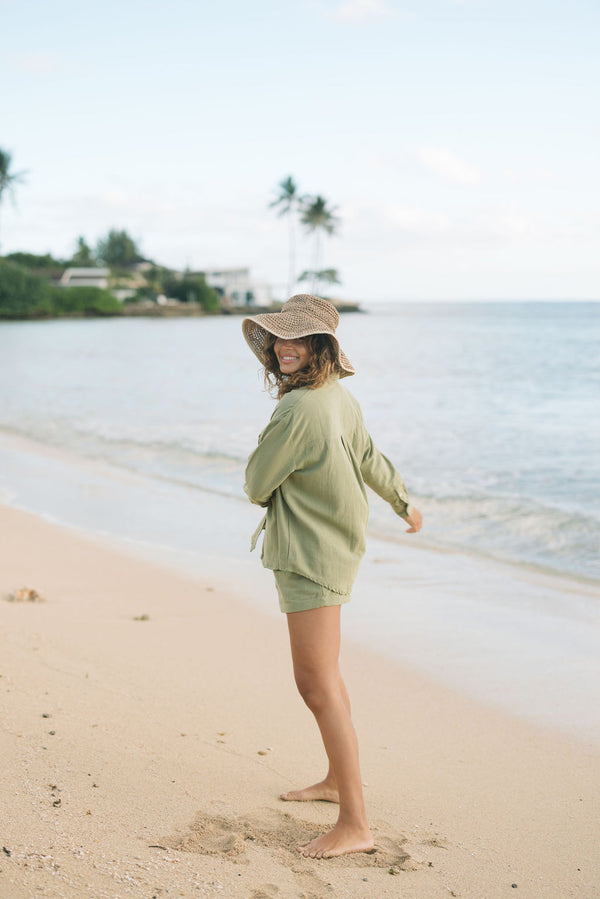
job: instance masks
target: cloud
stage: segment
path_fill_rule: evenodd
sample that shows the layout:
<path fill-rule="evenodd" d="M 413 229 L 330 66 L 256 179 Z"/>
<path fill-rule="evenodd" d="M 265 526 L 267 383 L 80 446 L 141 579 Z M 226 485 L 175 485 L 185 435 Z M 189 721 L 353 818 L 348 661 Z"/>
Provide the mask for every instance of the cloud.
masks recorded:
<path fill-rule="evenodd" d="M 404 204 L 346 206 L 343 211 L 348 241 L 364 245 L 372 243 L 371 250 L 378 244 L 384 244 L 389 248 L 398 245 L 420 246 L 438 250 L 460 247 L 474 249 L 488 247 L 526 246 L 558 239 L 557 223 L 551 223 L 532 216 L 525 210 L 505 205 L 498 205 L 468 209 L 446 209 Z"/>
<path fill-rule="evenodd" d="M 10 64 L 12 68 L 23 73 L 30 74 L 52 74 L 60 71 L 63 67 L 62 59 L 57 54 L 46 52 L 37 52 L 33 53 L 27 53 L 14 56 L 10 59 Z"/>
<path fill-rule="evenodd" d="M 397 11 L 384 0 L 342 0 L 333 9 L 326 12 L 327 17 L 334 20 L 354 24 L 362 24 L 387 18 L 396 15 Z"/>
<path fill-rule="evenodd" d="M 436 238 L 449 235 L 456 229 L 451 217 L 444 212 L 397 204 L 384 207 L 384 214 L 388 221 L 390 226 L 398 232 L 418 238 Z"/>
<path fill-rule="evenodd" d="M 463 161 L 446 148 L 436 148 L 430 147 L 417 150 L 417 159 L 424 168 L 451 182 L 462 184 L 479 184 L 482 180 L 482 174 L 480 170 Z"/>

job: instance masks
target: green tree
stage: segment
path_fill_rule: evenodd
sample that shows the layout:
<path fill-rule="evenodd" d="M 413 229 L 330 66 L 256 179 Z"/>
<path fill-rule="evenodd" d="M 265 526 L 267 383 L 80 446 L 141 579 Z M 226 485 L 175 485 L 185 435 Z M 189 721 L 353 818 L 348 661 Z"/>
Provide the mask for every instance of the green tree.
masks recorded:
<path fill-rule="evenodd" d="M 220 310 L 221 306 L 220 298 L 216 291 L 207 284 L 203 275 L 199 274 L 187 274 L 182 278 L 171 277 L 164 280 L 163 285 L 164 292 L 169 298 L 176 299 L 183 303 L 194 302 L 199 303 L 206 312 L 216 312 Z"/>
<path fill-rule="evenodd" d="M 11 154 L 0 148 L 0 206 L 5 195 L 10 195 L 14 197 L 15 186 L 24 180 L 24 172 L 11 172 L 12 157 Z"/>
<path fill-rule="evenodd" d="M 161 294 L 168 294 L 165 285 L 173 283 L 174 277 L 172 271 L 162 266 L 154 264 L 142 273 L 147 286 L 139 288 L 140 296 L 151 297 L 154 299 Z"/>
<path fill-rule="evenodd" d="M 121 304 L 113 294 L 108 290 L 92 286 L 76 286 L 64 288 L 57 287 L 52 289 L 52 310 L 55 315 L 77 315 L 92 316 L 121 315 L 123 310 Z"/>
<path fill-rule="evenodd" d="M 319 281 L 318 274 L 321 270 L 322 238 L 324 234 L 331 235 L 335 233 L 340 221 L 335 214 L 335 208 L 329 209 L 326 201 L 321 195 L 304 198 L 301 207 L 301 222 L 309 232 L 314 234 L 314 264 L 312 272 L 311 292 L 315 292 Z"/>
<path fill-rule="evenodd" d="M 85 240 L 84 236 L 79 236 L 77 240 L 77 248 L 71 260 L 71 264 L 75 266 L 89 267 L 95 265 L 95 258 L 92 250 Z"/>
<path fill-rule="evenodd" d="M 110 266 L 125 266 L 143 260 L 135 241 L 129 236 L 125 230 L 118 231 L 113 228 L 105 239 L 100 239 L 97 244 L 96 253 L 97 259 L 103 263 Z"/>
<path fill-rule="evenodd" d="M 36 272 L 53 271 L 64 269 L 67 263 L 63 260 L 55 258 L 49 253 L 42 255 L 17 251 L 13 253 L 7 254 L 4 258 L 18 265 Z"/>
<path fill-rule="evenodd" d="M 25 268 L 14 263 L 4 260 L 0 260 L 0 318 L 19 318 L 42 317 L 52 314 L 52 289 L 47 280 L 34 274 Z"/>
<path fill-rule="evenodd" d="M 93 316 L 122 314 L 122 306 L 110 291 L 94 287 L 81 286 L 69 288 L 53 287 L 45 277 L 38 276 L 29 270 L 12 262 L 0 259 L 0 318 L 23 319 L 69 315 L 86 315 Z"/>
<path fill-rule="evenodd" d="M 288 215 L 288 223 L 289 253 L 288 268 L 288 279 L 287 298 L 291 296 L 296 282 L 295 261 L 295 217 L 300 201 L 297 186 L 292 177 L 288 176 L 279 183 L 279 195 L 269 204 L 269 208 L 279 207 L 278 216 Z"/>

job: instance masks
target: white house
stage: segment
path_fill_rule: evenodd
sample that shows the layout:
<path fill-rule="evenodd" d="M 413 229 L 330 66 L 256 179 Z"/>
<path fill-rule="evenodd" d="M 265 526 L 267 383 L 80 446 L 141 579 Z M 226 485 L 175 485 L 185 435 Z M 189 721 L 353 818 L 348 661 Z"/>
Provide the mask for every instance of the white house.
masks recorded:
<path fill-rule="evenodd" d="M 270 287 L 266 282 L 258 281 L 251 278 L 249 268 L 233 268 L 229 269 L 207 270 L 203 272 L 207 284 L 214 289 L 225 299 L 235 306 L 270 306 L 272 302 Z"/>
<path fill-rule="evenodd" d="M 91 286 L 105 289 L 108 288 L 110 270 L 107 268 L 91 268 L 70 268 L 66 269 L 59 281 L 59 286 L 63 287 L 86 286 Z"/>

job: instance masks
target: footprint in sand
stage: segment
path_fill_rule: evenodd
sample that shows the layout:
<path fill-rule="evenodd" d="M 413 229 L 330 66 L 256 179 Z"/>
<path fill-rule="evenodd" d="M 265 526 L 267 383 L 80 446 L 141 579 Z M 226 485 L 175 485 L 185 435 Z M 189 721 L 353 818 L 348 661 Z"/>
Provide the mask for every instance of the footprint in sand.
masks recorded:
<path fill-rule="evenodd" d="M 173 849 L 209 855 L 220 855 L 234 862 L 248 863 L 245 852 L 248 847 L 262 848 L 279 851 L 295 873 L 307 870 L 298 866 L 298 855 L 297 848 L 327 830 L 328 826 L 297 819 L 291 814 L 272 809 L 263 809 L 254 814 L 229 818 L 198 813 L 186 835 L 165 841 Z M 404 870 L 415 870 L 422 865 L 406 851 L 406 837 L 376 834 L 376 851 L 372 853 L 355 853 L 327 860 L 328 865 L 347 867 L 370 867 L 387 868 L 394 867 Z M 266 890 L 266 885 L 257 889 Z"/>
<path fill-rule="evenodd" d="M 222 855 L 233 860 L 244 853 L 245 847 L 244 835 L 237 831 L 235 822 L 221 817 L 202 816 L 198 815 L 190 828 L 190 832 L 182 838 L 171 843 L 171 848 L 207 855 Z"/>
<path fill-rule="evenodd" d="M 296 881 L 298 885 L 303 891 L 300 895 L 300 899 L 323 899 L 323 896 L 332 895 L 333 891 L 333 887 L 329 884 L 324 882 L 306 867 L 292 866 L 291 869 L 295 876 Z"/>

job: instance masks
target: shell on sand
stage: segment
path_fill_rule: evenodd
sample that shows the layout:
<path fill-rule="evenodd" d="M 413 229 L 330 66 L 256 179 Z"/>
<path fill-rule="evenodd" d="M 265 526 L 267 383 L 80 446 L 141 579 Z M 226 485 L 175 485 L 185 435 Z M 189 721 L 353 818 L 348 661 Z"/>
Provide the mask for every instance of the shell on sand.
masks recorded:
<path fill-rule="evenodd" d="M 10 602 L 43 602 L 44 598 L 34 589 L 26 587 L 23 587 L 16 590 L 12 593 L 8 594 L 7 599 Z"/>

